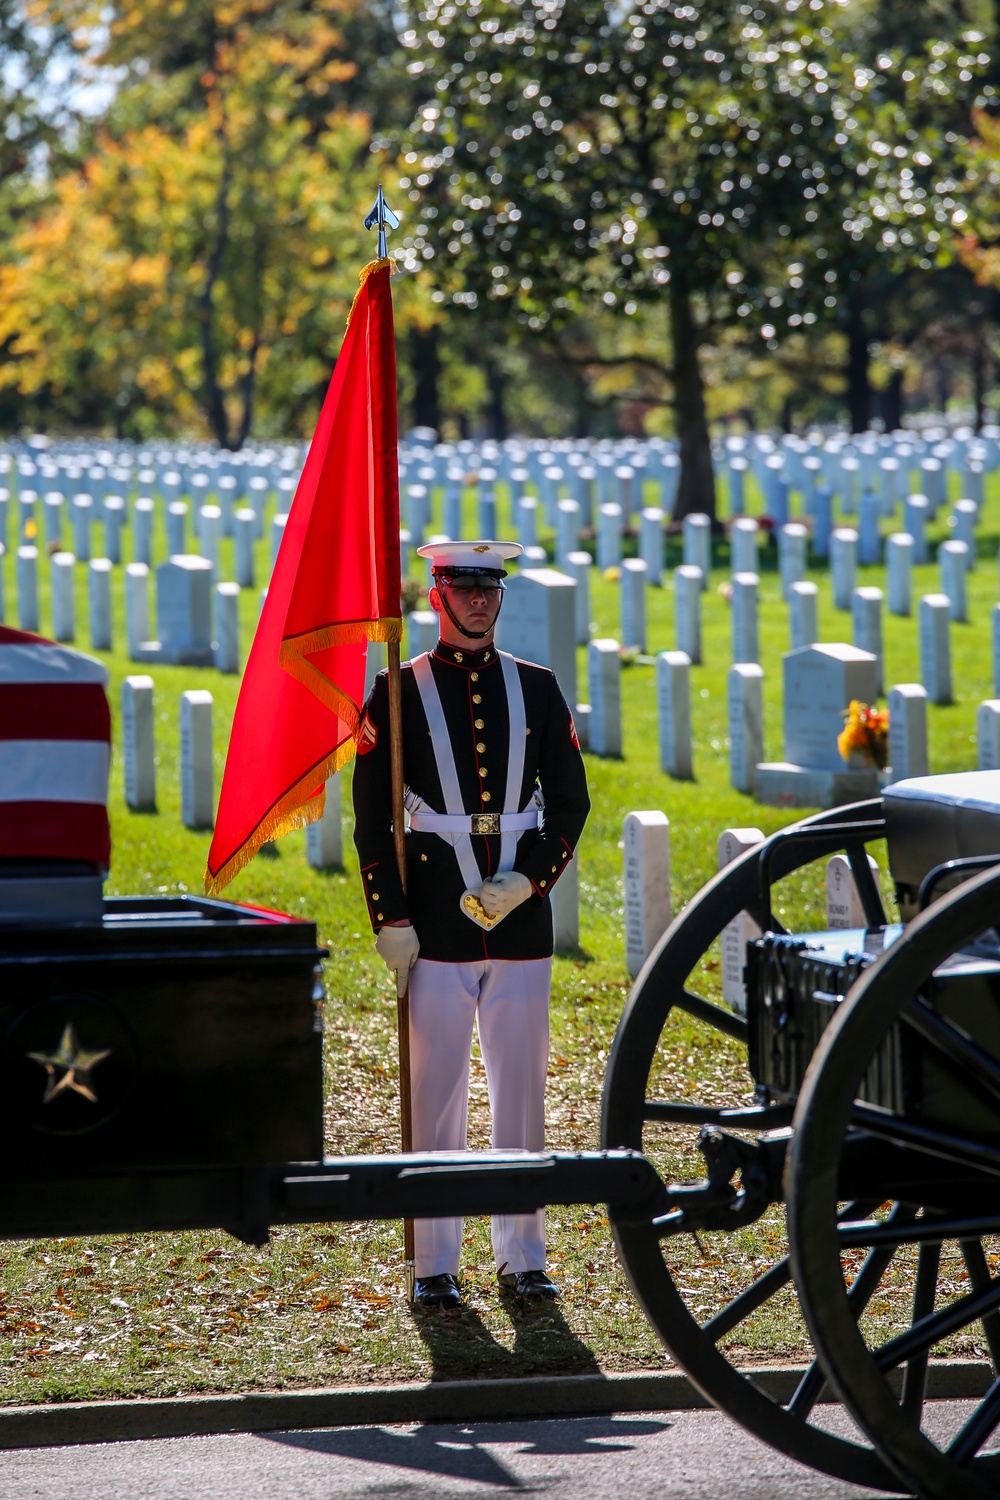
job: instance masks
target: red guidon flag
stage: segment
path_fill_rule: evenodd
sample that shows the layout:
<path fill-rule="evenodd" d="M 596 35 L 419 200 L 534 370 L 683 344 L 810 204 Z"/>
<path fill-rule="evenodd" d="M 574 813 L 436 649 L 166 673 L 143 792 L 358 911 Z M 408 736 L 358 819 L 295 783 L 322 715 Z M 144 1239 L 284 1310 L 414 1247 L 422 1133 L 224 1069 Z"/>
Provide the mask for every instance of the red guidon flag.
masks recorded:
<path fill-rule="evenodd" d="M 210 895 L 219 893 L 265 842 L 323 815 L 326 780 L 353 755 L 364 689 L 366 642 L 401 639 L 400 568 L 395 357 L 389 259 L 365 267 L 336 366 L 288 518 L 238 698 L 204 884 Z"/>
<path fill-rule="evenodd" d="M 38 636 L 0 625 L 0 860 L 38 859 L 82 862 L 103 873 L 110 861 L 110 834 L 107 808 L 111 729 L 106 689 L 109 674 L 103 663 Z"/>

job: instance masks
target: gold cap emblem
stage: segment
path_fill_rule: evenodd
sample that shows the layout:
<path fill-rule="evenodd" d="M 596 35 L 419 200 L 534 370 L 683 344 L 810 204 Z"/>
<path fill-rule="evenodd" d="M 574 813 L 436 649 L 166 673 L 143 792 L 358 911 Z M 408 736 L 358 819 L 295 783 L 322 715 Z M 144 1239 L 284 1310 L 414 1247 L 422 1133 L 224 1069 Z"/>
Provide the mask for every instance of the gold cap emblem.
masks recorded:
<path fill-rule="evenodd" d="M 491 550 L 488 546 L 484 545 L 476 545 L 472 550 L 477 553 L 485 553 Z"/>

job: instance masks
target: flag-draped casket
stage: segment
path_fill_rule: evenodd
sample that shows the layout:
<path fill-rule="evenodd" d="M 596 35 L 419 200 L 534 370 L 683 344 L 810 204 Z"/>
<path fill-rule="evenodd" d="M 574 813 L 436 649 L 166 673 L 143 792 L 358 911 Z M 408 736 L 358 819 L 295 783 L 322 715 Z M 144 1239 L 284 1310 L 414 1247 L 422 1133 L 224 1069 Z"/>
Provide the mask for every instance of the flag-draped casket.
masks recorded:
<path fill-rule="evenodd" d="M 111 730 L 106 688 L 109 675 L 105 665 L 69 648 L 28 633 L 0 625 L 0 861 L 36 860 L 70 862 L 105 872 L 110 862 L 110 832 L 107 808 Z"/>

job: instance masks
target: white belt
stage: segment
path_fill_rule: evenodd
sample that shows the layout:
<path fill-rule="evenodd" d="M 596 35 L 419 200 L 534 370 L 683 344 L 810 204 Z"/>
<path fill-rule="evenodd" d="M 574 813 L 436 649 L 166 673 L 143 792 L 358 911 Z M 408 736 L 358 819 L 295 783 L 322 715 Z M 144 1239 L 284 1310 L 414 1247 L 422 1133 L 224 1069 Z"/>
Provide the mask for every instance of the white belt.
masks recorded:
<path fill-rule="evenodd" d="M 426 832 L 440 835 L 449 834 L 498 835 L 510 832 L 518 832 L 539 827 L 539 814 L 537 808 L 519 813 L 444 814 L 420 811 L 410 813 L 410 828 L 415 832 Z"/>

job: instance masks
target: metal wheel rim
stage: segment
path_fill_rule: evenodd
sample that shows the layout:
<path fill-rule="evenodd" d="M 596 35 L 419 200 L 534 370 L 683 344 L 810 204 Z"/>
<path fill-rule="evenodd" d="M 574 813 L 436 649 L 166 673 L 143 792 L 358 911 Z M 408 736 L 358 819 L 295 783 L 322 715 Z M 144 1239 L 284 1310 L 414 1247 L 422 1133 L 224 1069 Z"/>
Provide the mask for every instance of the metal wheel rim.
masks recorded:
<path fill-rule="evenodd" d="M 768 1444 L 795 1459 L 840 1479 L 873 1488 L 898 1489 L 895 1478 L 872 1449 L 833 1434 L 793 1415 L 750 1382 L 703 1333 L 665 1265 L 656 1232 L 611 1224 L 616 1248 L 645 1316 L 702 1395 Z M 626 1145 L 642 1150 L 642 1111 L 649 1075 L 662 1032 L 695 964 L 729 920 L 755 901 L 759 848 L 745 853 L 714 878 L 667 930 L 638 975 L 613 1044 L 606 1075 L 602 1113 L 602 1146 Z M 882 815 L 881 798 L 814 816 L 796 827 L 821 829 L 833 823 L 877 821 Z M 789 867 L 777 865 L 775 881 L 817 858 L 806 845 L 803 857 Z M 706 912 L 714 933 L 707 944 L 697 935 L 696 922 Z"/>
<path fill-rule="evenodd" d="M 804 1315 L 833 1387 L 904 1487 L 931 1500 L 986 1500 L 1000 1493 L 983 1472 L 962 1471 L 902 1414 L 846 1304 L 839 1246 L 831 1215 L 836 1209 L 841 1151 L 860 1078 L 870 1054 L 871 1038 L 881 1038 L 914 993 L 942 961 L 995 922 L 1000 889 L 1000 871 L 994 869 L 966 883 L 922 913 L 907 929 L 907 941 L 892 945 L 863 976 L 824 1035 L 814 1055 L 799 1099 L 787 1171 L 790 1253 Z"/>

